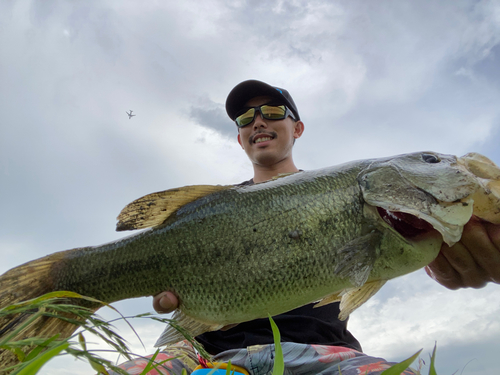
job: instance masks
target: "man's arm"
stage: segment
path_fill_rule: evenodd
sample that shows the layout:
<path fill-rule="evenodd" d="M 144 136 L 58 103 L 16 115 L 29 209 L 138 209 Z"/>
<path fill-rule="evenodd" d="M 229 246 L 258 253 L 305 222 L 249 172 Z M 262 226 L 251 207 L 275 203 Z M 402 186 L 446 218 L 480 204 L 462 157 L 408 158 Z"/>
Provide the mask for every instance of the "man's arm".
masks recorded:
<path fill-rule="evenodd" d="M 436 259 L 425 268 L 428 275 L 444 286 L 450 289 L 456 289 L 469 287 L 476 288 L 484 287 L 489 282 L 500 283 L 500 225 L 491 224 L 473 216 L 469 222 L 465 225 L 463 234 L 460 242 L 451 247 L 443 244 L 441 250 Z"/>

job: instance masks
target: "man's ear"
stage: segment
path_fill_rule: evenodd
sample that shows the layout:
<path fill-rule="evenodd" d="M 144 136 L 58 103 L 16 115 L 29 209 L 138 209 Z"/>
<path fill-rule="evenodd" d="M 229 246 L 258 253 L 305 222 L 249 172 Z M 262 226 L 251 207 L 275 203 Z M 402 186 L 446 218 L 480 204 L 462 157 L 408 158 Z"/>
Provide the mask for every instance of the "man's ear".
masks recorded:
<path fill-rule="evenodd" d="M 304 131 L 304 123 L 300 120 L 296 122 L 294 126 L 294 130 L 293 137 L 296 139 L 300 138 L 302 135 Z"/>
<path fill-rule="evenodd" d="M 237 138 L 238 142 L 242 148 L 243 149 L 244 149 L 241 139 L 239 131 L 238 134 Z"/>

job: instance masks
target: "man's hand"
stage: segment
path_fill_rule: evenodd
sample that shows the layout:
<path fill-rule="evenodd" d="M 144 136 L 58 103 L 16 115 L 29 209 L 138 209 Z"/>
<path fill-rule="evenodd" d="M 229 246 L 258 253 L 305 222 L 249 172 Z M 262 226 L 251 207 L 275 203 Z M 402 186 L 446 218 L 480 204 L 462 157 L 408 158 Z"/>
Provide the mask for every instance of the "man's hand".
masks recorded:
<path fill-rule="evenodd" d="M 153 301 L 153 307 L 157 313 L 169 313 L 175 310 L 178 306 L 178 300 L 176 295 L 171 292 L 162 292 L 154 296 Z"/>
<path fill-rule="evenodd" d="M 491 224 L 473 216 L 469 222 L 465 225 L 463 234 L 460 242 L 451 247 L 443 243 L 441 250 L 436 259 L 425 268 L 428 275 L 444 286 L 450 289 L 456 289 L 469 287 L 476 288 L 484 287 L 489 282 L 500 283 L 500 225 Z"/>
<path fill-rule="evenodd" d="M 169 313 L 173 311 L 177 308 L 179 303 L 177 297 L 174 293 L 166 291 L 168 292 L 162 292 L 158 294 L 153 297 L 153 307 L 157 313 Z M 231 324 L 224 327 L 220 330 L 225 331 L 239 324 Z"/>

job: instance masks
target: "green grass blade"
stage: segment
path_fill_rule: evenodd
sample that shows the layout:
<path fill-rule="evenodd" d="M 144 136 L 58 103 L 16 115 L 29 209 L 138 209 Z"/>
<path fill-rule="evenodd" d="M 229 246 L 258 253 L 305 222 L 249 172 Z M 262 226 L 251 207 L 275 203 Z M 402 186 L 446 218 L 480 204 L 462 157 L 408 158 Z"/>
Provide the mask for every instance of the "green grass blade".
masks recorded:
<path fill-rule="evenodd" d="M 435 369 L 435 360 L 437 345 L 435 342 L 435 344 L 431 358 L 429 373 L 429 375 L 437 375 L 437 373 Z"/>
<path fill-rule="evenodd" d="M 6 346 L 4 347 L 0 347 L 3 349 L 7 349 L 13 352 L 17 357 L 20 362 L 22 362 L 25 360 L 26 354 L 24 351 L 17 347 Z"/>
<path fill-rule="evenodd" d="M 146 375 L 153 367 L 153 363 L 154 363 L 156 358 L 160 351 L 158 348 L 144 369 L 140 374 L 141 375 Z"/>
<path fill-rule="evenodd" d="M 209 361 L 211 358 L 210 354 L 205 350 L 203 346 L 199 343 L 190 335 L 188 331 L 178 324 L 175 320 L 166 318 L 161 318 L 156 316 L 149 317 L 156 321 L 168 324 L 178 331 L 195 349 L 199 353 L 201 357 Z"/>
<path fill-rule="evenodd" d="M 108 375 L 108 373 L 104 366 L 91 358 L 87 358 L 88 361 L 92 368 L 99 374 L 103 374 Z M 78 333 L 78 341 L 84 352 L 88 352 L 87 351 L 86 341 L 84 336 L 82 332 Z"/>
<path fill-rule="evenodd" d="M 69 347 L 69 342 L 63 342 L 63 343 L 53 348 L 38 356 L 32 361 L 25 366 L 24 366 L 17 372 L 15 372 L 15 375 L 33 375 L 37 373 L 43 365 L 51 359 L 56 356 L 62 351 Z"/>
<path fill-rule="evenodd" d="M 0 313 L 5 313 L 24 307 L 32 308 L 33 306 L 45 301 L 60 298 L 82 298 L 81 295 L 73 292 L 63 291 L 59 291 L 55 292 L 50 292 L 36 298 L 24 301 L 4 307 L 4 308 L 0 309 Z"/>
<path fill-rule="evenodd" d="M 421 353 L 422 349 L 416 353 L 412 356 L 405 360 L 399 363 L 394 365 L 387 369 L 382 372 L 381 375 L 399 375 L 411 365 L 417 358 L 420 353 Z"/>
<path fill-rule="evenodd" d="M 175 359 L 182 357 L 183 356 L 175 356 L 177 357 L 168 358 L 162 361 L 158 362 L 155 361 L 152 365 L 155 370 L 160 374 L 162 373 L 160 369 L 160 368 L 168 371 L 170 375 L 170 370 L 164 366 L 162 365 L 164 364 Z"/>
<path fill-rule="evenodd" d="M 49 344 L 57 339 L 60 335 L 59 333 L 40 344 L 29 353 L 26 357 L 24 361 L 28 362 L 38 356 Z"/>
<path fill-rule="evenodd" d="M 278 328 L 271 316 L 269 314 L 269 318 L 271 325 L 273 335 L 275 347 L 275 355 L 274 362 L 273 371 L 272 375 L 284 375 L 284 361 L 282 349 L 280 342 L 281 340 L 280 333 Z"/>

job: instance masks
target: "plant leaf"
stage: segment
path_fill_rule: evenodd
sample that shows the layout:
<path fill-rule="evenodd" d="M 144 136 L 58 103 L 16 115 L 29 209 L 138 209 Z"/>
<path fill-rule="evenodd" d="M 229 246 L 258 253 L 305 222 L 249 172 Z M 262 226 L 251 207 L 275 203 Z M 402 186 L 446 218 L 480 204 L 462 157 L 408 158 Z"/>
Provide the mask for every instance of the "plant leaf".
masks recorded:
<path fill-rule="evenodd" d="M 35 359 L 27 364 L 27 365 L 22 367 L 18 372 L 15 372 L 16 375 L 32 375 L 36 374 L 41 367 L 51 359 L 56 356 L 62 351 L 69 347 L 69 342 L 64 342 L 59 345 L 51 349 L 40 355 Z"/>
<path fill-rule="evenodd" d="M 156 358 L 160 351 L 160 349 L 157 349 L 153 356 L 150 359 L 148 363 L 144 369 L 140 374 L 141 375 L 145 375 L 153 368 L 153 364 Z"/>
<path fill-rule="evenodd" d="M 437 375 L 437 373 L 435 369 L 435 360 L 437 345 L 437 343 L 435 343 L 435 344 L 431 358 L 429 373 L 429 375 Z"/>
<path fill-rule="evenodd" d="M 383 371 L 380 375 L 399 375 L 411 365 L 422 351 L 422 349 L 407 359 L 399 363 L 398 363 Z"/>
<path fill-rule="evenodd" d="M 275 347 L 275 355 L 274 362 L 273 371 L 272 375 L 284 375 L 284 361 L 282 349 L 280 342 L 281 339 L 279 330 L 277 326 L 271 316 L 269 314 L 269 318 L 273 334 L 274 341 Z"/>
<path fill-rule="evenodd" d="M 29 353 L 26 357 L 24 361 L 27 362 L 36 357 L 45 348 L 52 342 L 56 340 L 60 335 L 59 333 L 40 344 Z"/>

